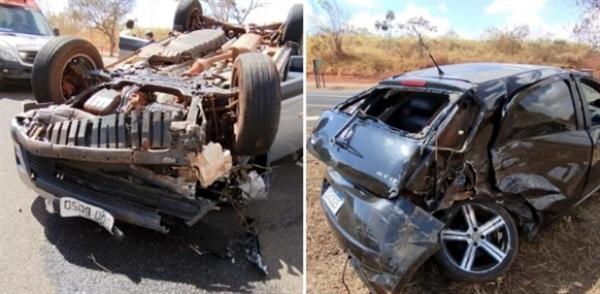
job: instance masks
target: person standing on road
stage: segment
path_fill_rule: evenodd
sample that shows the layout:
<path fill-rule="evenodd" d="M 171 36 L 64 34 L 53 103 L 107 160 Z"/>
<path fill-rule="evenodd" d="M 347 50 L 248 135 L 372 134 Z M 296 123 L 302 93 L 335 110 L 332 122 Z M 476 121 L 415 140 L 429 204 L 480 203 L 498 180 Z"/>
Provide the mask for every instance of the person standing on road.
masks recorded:
<path fill-rule="evenodd" d="M 130 19 L 131 20 L 127 20 L 126 24 L 126 28 L 122 31 L 121 30 L 120 36 L 126 36 L 137 37 L 134 32 L 133 30 L 134 26 L 134 21 Z"/>

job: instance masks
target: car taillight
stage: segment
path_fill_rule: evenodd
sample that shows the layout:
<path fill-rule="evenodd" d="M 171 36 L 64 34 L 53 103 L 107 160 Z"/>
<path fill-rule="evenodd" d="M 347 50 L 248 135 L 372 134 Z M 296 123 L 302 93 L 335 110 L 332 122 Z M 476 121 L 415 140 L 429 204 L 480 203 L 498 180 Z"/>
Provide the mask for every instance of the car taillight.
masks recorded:
<path fill-rule="evenodd" d="M 426 82 L 422 80 L 402 80 L 400 81 L 401 85 L 405 86 L 416 87 L 422 87 L 426 86 Z"/>

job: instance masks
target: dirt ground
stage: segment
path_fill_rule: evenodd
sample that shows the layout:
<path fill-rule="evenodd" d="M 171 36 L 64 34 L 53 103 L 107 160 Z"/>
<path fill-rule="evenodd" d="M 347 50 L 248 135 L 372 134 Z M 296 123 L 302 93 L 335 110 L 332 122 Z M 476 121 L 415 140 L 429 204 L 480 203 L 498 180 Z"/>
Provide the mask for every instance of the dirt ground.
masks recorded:
<path fill-rule="evenodd" d="M 542 228 L 536 238 L 531 242 L 520 240 L 518 254 L 508 273 L 494 282 L 483 284 L 472 284 L 446 281 L 433 261 L 428 261 L 413 277 L 404 290 L 405 293 L 531 293 L 600 293 L 600 195 L 588 200 L 581 205 L 572 209 L 563 217 Z M 331 235 L 319 202 L 320 189 L 322 182 L 324 165 L 308 154 L 307 159 L 306 186 L 307 204 L 307 293 L 347 293 L 341 279 L 346 257 Z M 368 292 L 348 264 L 345 276 L 345 280 L 352 294 Z"/>

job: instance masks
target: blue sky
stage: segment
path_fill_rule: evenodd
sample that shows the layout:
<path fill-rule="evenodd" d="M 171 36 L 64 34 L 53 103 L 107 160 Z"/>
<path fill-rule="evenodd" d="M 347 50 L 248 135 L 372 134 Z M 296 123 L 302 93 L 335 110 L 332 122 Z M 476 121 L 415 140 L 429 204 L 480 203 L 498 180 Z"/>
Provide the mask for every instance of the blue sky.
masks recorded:
<path fill-rule="evenodd" d="M 452 29 L 464 38 L 479 38 L 483 29 L 487 27 L 512 27 L 518 25 L 529 25 L 531 38 L 540 37 L 552 33 L 554 38 L 571 39 L 571 30 L 581 13 L 581 8 L 574 5 L 575 0 L 458 0 L 446 1 L 424 0 L 403 1 L 397 0 L 337 0 L 339 6 L 346 10 L 349 17 L 349 23 L 355 27 L 363 27 L 374 31 L 374 24 L 377 19 L 383 20 L 386 10 L 392 10 L 396 17 L 396 23 L 416 16 L 423 16 L 438 28 L 438 32 L 429 35 L 441 35 Z M 322 13 L 317 10 L 316 0 L 307 0 L 312 3 L 306 9 L 308 14 L 324 20 Z"/>

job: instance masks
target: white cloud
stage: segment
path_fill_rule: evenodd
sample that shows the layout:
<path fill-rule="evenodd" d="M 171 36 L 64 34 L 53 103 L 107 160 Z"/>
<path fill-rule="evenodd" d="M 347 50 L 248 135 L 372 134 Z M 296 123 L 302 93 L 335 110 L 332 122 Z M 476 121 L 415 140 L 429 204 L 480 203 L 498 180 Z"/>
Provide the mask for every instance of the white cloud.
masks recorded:
<path fill-rule="evenodd" d="M 374 8 L 378 7 L 382 4 L 382 0 L 345 0 L 346 3 L 352 6 L 364 8 Z"/>
<path fill-rule="evenodd" d="M 265 7 L 258 8 L 248 15 L 246 22 L 251 22 L 259 24 L 267 24 L 277 22 L 284 22 L 287 18 L 289 11 L 293 5 L 297 4 L 301 4 L 305 1 L 299 0 L 295 1 L 272 1 L 268 3 Z M 243 3 L 248 1 L 239 0 L 235 2 L 243 8 L 246 4 Z M 309 5 L 304 4 L 304 8 Z"/>
<path fill-rule="evenodd" d="M 454 31 L 463 39 L 478 39 L 479 36 L 477 34 L 470 30 L 464 29 L 459 29 Z"/>
<path fill-rule="evenodd" d="M 437 8 L 438 10 L 442 11 L 446 11 L 447 9 L 447 7 L 445 3 L 442 3 L 438 5 Z"/>
<path fill-rule="evenodd" d="M 507 13 L 516 14 L 521 14 L 538 13 L 543 8 L 546 3 L 546 0 L 537 0 L 517 1 L 497 0 L 493 0 L 492 3 L 485 8 L 485 12 L 489 14 Z"/>
<path fill-rule="evenodd" d="M 349 23 L 352 27 L 357 28 L 365 28 L 371 32 L 377 32 L 375 26 L 376 21 L 381 21 L 385 19 L 385 13 L 379 13 L 373 14 L 369 12 L 361 12 L 353 14 L 350 18 Z"/>
<path fill-rule="evenodd" d="M 493 0 L 492 3 L 485 8 L 485 12 L 488 14 L 501 14 L 506 15 L 505 24 L 506 27 L 513 27 L 523 25 L 527 25 L 530 31 L 529 38 L 539 38 L 551 34 L 556 38 L 572 40 L 571 32 L 573 25 L 568 23 L 550 24 L 545 21 L 541 15 L 546 4 L 546 0 L 535 0 L 519 1 L 517 6 L 514 1 Z"/>

